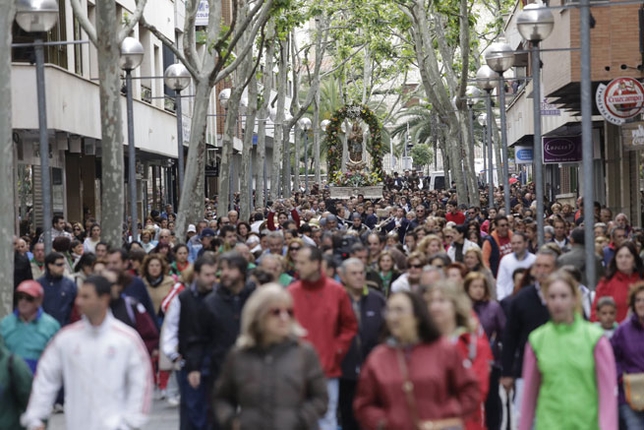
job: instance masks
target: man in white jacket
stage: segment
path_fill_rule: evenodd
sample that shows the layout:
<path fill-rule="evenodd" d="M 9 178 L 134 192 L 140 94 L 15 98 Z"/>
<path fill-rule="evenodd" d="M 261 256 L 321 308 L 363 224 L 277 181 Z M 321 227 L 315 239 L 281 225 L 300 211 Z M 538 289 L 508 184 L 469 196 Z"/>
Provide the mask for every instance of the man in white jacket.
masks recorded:
<path fill-rule="evenodd" d="M 44 429 L 58 391 L 64 386 L 66 399 L 65 410 L 68 430 L 128 430 L 141 428 L 147 421 L 151 405 L 153 382 L 149 355 L 137 332 L 114 318 L 109 311 L 111 283 L 102 276 L 90 276 L 78 291 L 76 302 L 83 316 L 82 320 L 68 326 L 55 336 L 42 355 L 27 409 L 20 422 L 29 430 Z"/>

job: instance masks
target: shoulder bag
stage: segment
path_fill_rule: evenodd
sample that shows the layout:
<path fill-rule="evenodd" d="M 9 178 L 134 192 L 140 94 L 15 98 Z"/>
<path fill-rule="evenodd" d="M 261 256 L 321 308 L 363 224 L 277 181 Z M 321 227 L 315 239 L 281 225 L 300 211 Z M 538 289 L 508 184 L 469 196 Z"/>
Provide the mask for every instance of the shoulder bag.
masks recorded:
<path fill-rule="evenodd" d="M 438 420 L 431 420 L 421 421 L 419 416 L 416 402 L 413 391 L 414 387 L 413 383 L 410 379 L 405 357 L 401 349 L 397 349 L 397 355 L 399 366 L 403 380 L 403 384 L 402 388 L 405 394 L 407 405 L 416 430 L 464 430 L 463 420 L 459 418 L 453 418 Z"/>

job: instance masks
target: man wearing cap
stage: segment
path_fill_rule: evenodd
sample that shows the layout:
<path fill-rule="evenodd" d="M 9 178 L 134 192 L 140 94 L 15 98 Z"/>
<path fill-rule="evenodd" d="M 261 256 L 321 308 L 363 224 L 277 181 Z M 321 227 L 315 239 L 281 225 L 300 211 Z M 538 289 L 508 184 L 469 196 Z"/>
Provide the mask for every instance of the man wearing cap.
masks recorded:
<path fill-rule="evenodd" d="M 203 220 L 198 222 L 195 229 L 195 234 L 190 235 L 187 241 L 187 245 L 189 249 L 189 260 L 192 264 L 196 260 L 198 252 L 202 248 L 201 239 L 201 233 L 209 224 Z M 191 224 L 189 227 L 188 232 L 190 232 L 190 227 L 195 227 Z"/>
<path fill-rule="evenodd" d="M 44 294 L 43 288 L 37 281 L 29 280 L 22 282 L 15 291 L 17 306 L 15 311 L 0 321 L 0 335 L 4 338 L 6 347 L 13 353 L 25 360 L 32 372 L 35 373 L 38 361 L 49 341 L 60 330 L 60 324 L 50 315 L 44 312 L 42 305 Z"/>
<path fill-rule="evenodd" d="M 202 248 L 198 250 L 196 258 L 203 256 L 204 252 L 211 250 L 211 243 L 216 234 L 214 230 L 210 228 L 204 228 L 201 233 L 200 236 Z"/>
<path fill-rule="evenodd" d="M 453 262 L 463 262 L 466 251 L 473 248 L 480 248 L 477 244 L 465 238 L 468 230 L 467 225 L 455 225 L 451 230 L 452 234 L 452 242 L 447 252 Z"/>

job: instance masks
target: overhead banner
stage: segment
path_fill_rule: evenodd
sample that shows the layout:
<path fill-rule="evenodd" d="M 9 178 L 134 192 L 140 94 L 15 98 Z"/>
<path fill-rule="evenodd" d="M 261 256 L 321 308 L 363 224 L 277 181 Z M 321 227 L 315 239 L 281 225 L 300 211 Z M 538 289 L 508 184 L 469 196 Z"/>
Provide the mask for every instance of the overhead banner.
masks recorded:
<path fill-rule="evenodd" d="M 534 160 L 534 155 L 532 146 L 515 146 L 515 164 L 532 164 Z"/>
<path fill-rule="evenodd" d="M 644 107 L 644 87 L 640 82 L 633 78 L 627 77 L 621 77 L 613 80 L 606 85 L 600 84 L 597 90 L 595 100 L 599 111 L 606 121 L 619 126 L 625 123 L 625 121 L 638 115 Z"/>
<path fill-rule="evenodd" d="M 574 163 L 582 161 L 582 138 L 580 134 L 579 136 L 563 137 L 543 137 L 543 160 L 544 164 Z"/>

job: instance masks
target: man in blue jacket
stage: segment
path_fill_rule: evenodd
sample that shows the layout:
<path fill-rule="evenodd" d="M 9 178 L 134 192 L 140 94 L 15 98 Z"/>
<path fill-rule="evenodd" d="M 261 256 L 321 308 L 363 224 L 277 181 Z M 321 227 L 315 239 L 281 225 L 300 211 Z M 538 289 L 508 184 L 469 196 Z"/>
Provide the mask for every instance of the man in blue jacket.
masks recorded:
<path fill-rule="evenodd" d="M 358 322 L 358 332 L 354 338 L 350 348 L 342 363 L 342 376 L 340 380 L 339 403 L 343 430 L 361 430 L 353 415 L 352 406 L 361 367 L 371 350 L 379 343 L 384 321 L 383 311 L 386 305 L 386 299 L 382 294 L 374 289 L 367 287 L 365 265 L 360 258 L 349 258 L 343 262 L 339 269 L 339 274 L 351 300 L 352 306 Z"/>
<path fill-rule="evenodd" d="M 44 294 L 43 287 L 37 282 L 32 280 L 22 281 L 15 292 L 17 306 L 15 312 L 0 320 L 0 333 L 5 340 L 5 344 L 10 351 L 25 360 L 34 374 L 38 361 L 48 343 L 60 328 L 60 324 L 51 316 L 44 312 L 41 306 Z"/>
<path fill-rule="evenodd" d="M 65 268 L 65 258 L 62 253 L 53 252 L 45 257 L 45 275 L 38 279 L 38 283 L 43 287 L 44 295 L 42 306 L 43 310 L 57 320 L 61 327 L 69 324 L 77 293 L 77 287 L 73 280 L 64 276 Z"/>

